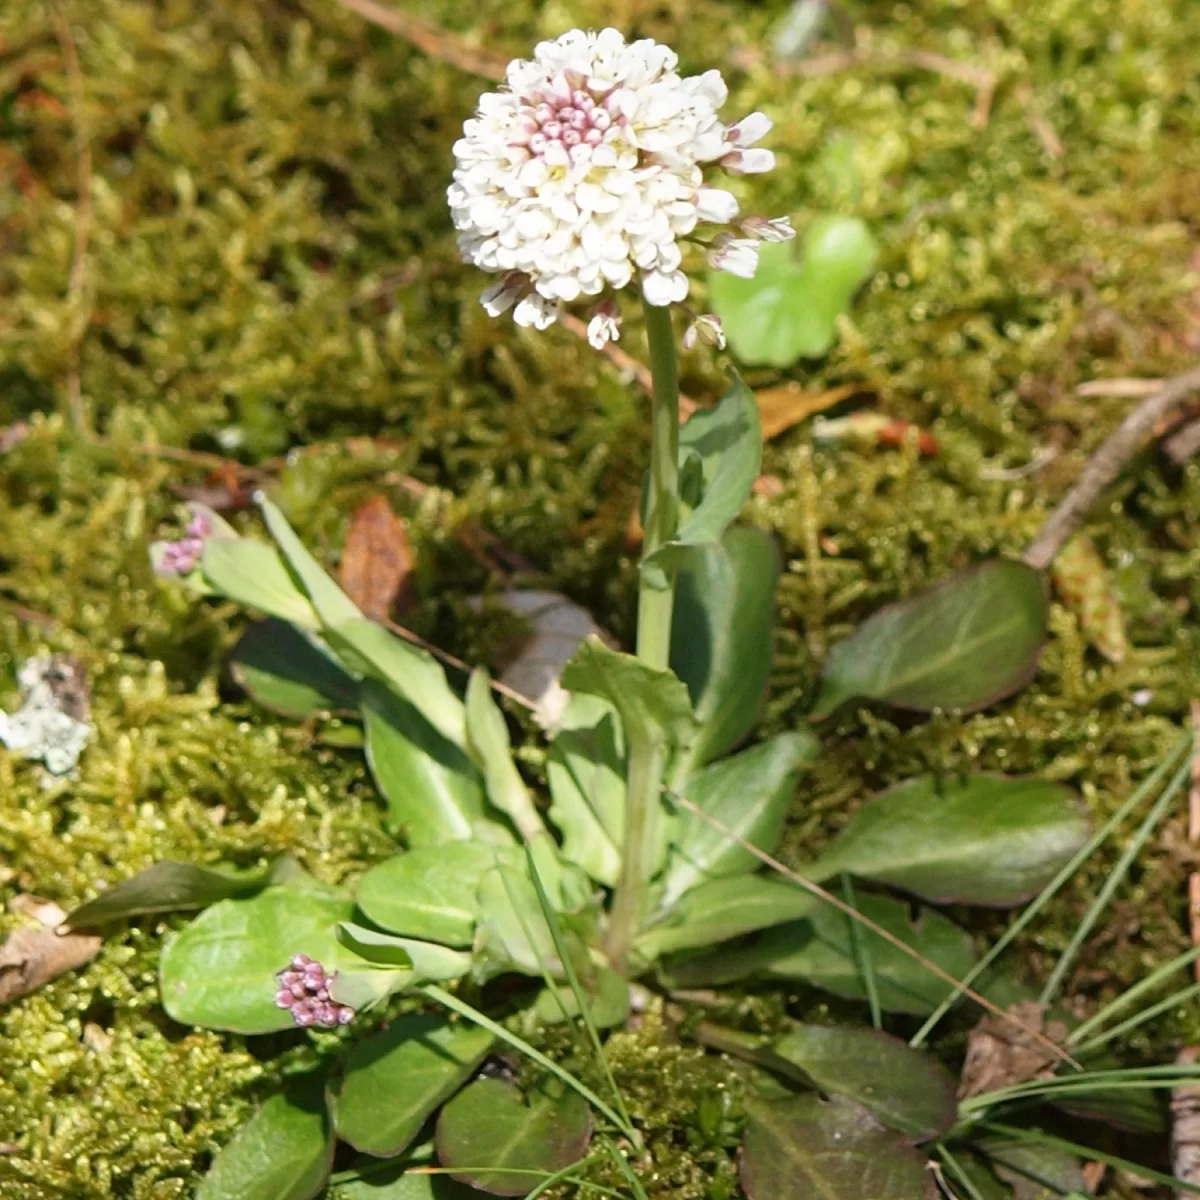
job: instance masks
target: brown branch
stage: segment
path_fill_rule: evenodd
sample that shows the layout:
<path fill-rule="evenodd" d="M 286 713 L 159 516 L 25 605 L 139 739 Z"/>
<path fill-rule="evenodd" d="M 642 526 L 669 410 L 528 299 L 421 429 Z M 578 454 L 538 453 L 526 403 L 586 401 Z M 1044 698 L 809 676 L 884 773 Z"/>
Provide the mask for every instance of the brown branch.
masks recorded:
<path fill-rule="evenodd" d="M 664 788 L 664 794 L 686 811 L 730 839 L 765 865 L 797 886 L 837 909 L 866 929 L 878 936 L 996 1017 L 1020 1030 L 1023 1036 L 1037 1043 L 1061 1062 L 1079 1069 L 1079 1064 L 1057 1044 L 978 992 L 962 986 L 961 981 L 921 954 L 895 934 L 864 915 L 851 905 L 788 867 L 678 793 Z"/>
<path fill-rule="evenodd" d="M 92 154 L 84 117 L 85 100 L 82 71 L 69 21 L 58 0 L 47 0 L 61 50 L 71 95 L 71 111 L 76 159 L 77 197 L 72 260 L 68 282 L 67 299 L 71 308 L 76 309 L 66 384 L 69 413 L 76 433 L 86 438 L 90 436 L 84 411 L 80 370 L 80 350 L 90 317 L 85 301 L 92 208 L 90 190 L 92 170 Z"/>
<path fill-rule="evenodd" d="M 633 379 L 647 394 L 652 393 L 653 383 L 651 372 L 647 366 L 632 357 L 613 343 L 607 343 L 600 352 L 614 366 L 623 374 Z M 587 325 L 582 319 L 569 313 L 562 313 L 558 321 L 570 332 L 583 340 L 587 340 Z M 685 420 L 693 414 L 699 406 L 693 399 L 681 393 L 679 397 L 679 405 L 680 417 Z"/>
<path fill-rule="evenodd" d="M 1032 90 L 1028 83 L 1021 83 L 1016 90 L 1016 94 L 1024 109 L 1028 125 L 1049 157 L 1056 160 L 1062 157 L 1065 152 L 1065 148 L 1055 129 L 1038 107 Z"/>
<path fill-rule="evenodd" d="M 337 0 L 341 5 L 369 21 L 405 39 L 426 55 L 471 74 L 497 81 L 504 80 L 509 60 L 489 52 L 474 49 L 459 37 L 400 10 L 378 3 L 374 0 Z"/>
<path fill-rule="evenodd" d="M 1193 420 L 1179 429 L 1163 442 L 1163 450 L 1176 466 L 1181 466 L 1200 453 L 1200 420 Z"/>
<path fill-rule="evenodd" d="M 1181 1181 L 1195 1185 L 1200 1182 L 1200 1085 L 1194 1082 L 1182 1082 L 1173 1089 L 1170 1102 L 1172 1163 L 1175 1176 Z M 1194 851 L 1200 844 L 1200 741 L 1192 749 L 1188 815 L 1188 841 Z M 1188 912 L 1192 946 L 1200 945 L 1200 872 L 1191 871 L 1188 881 Z M 1177 1054 L 1176 1063 L 1183 1065 L 1193 1065 L 1200 1061 L 1200 1048 L 1188 1045 Z M 1193 730 L 1200 730 L 1200 701 L 1192 699 L 1191 712 Z M 1193 964 L 1193 976 L 1200 982 L 1200 960 Z M 1191 1193 L 1179 1188 L 1176 1195 L 1183 1198 Z"/>
<path fill-rule="evenodd" d="M 1168 380 L 1157 392 L 1142 401 L 1090 458 L 1079 478 L 1035 536 L 1024 556 L 1024 561 L 1039 570 L 1048 566 L 1107 486 L 1115 480 L 1124 466 L 1137 453 L 1144 441 L 1176 406 L 1200 389 L 1200 367 Z"/>

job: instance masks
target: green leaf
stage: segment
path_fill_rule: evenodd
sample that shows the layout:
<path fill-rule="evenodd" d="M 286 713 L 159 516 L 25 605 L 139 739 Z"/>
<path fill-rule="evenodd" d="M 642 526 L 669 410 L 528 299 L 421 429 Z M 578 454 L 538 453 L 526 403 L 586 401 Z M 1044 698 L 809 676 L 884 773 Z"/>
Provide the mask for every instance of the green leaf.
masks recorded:
<path fill-rule="evenodd" d="M 438 944 L 379 932 L 351 922 L 342 922 L 336 931 L 339 943 L 370 963 L 381 966 L 410 969 L 415 982 L 427 981 L 438 982 L 460 978 L 469 971 L 471 963 L 470 955 Z"/>
<path fill-rule="evenodd" d="M 478 978 L 485 979 L 507 970 L 540 977 L 543 963 L 556 976 L 562 970 L 555 947 L 552 933 L 545 919 L 534 885 L 525 872 L 496 866 L 483 876 L 477 890 L 477 901 L 481 915 L 476 936 L 475 974 Z"/>
<path fill-rule="evenodd" d="M 599 968 L 591 980 L 582 981 L 592 1020 L 597 1028 L 610 1028 L 622 1025 L 628 1016 L 630 1009 L 630 988 L 623 976 L 607 968 Z M 535 1024 L 550 1025 L 573 1019 L 581 1014 L 578 999 L 571 987 L 564 985 L 553 989 L 543 988 L 535 999 L 531 1014 L 536 1018 Z"/>
<path fill-rule="evenodd" d="M 1013 1200 L 1047 1200 L 1071 1191 L 1087 1194 L 1089 1190 L 1078 1158 L 1068 1152 L 1052 1147 L 1001 1136 L 988 1136 L 973 1143 L 989 1159 L 997 1177 L 1013 1186 Z"/>
<path fill-rule="evenodd" d="M 880 1125 L 866 1109 L 848 1099 L 835 1096 L 827 1101 L 808 1093 L 782 1100 L 749 1100 L 740 1161 L 740 1176 L 747 1200 L 857 1200 L 932 1200 L 937 1192 L 923 1156 L 914 1150 L 901 1135 Z"/>
<path fill-rule="evenodd" d="M 562 684 L 566 689 L 600 697 L 610 703 L 620 716 L 623 730 L 628 740 L 659 742 L 685 749 L 696 736 L 697 726 L 685 685 L 670 670 L 656 670 L 635 657 L 609 648 L 597 637 L 589 637 L 583 642 L 563 673 Z"/>
<path fill-rule="evenodd" d="M 750 978 L 802 980 L 849 999 L 865 999 L 867 994 L 859 963 L 869 955 L 883 1009 L 920 1015 L 930 1014 L 951 990 L 950 986 L 904 952 L 860 924 L 853 935 L 848 914 L 823 903 L 806 919 L 768 931 L 753 944 L 673 965 L 668 974 L 674 987 L 715 985 Z M 974 966 L 975 956 L 968 933 L 934 911 L 926 910 L 913 922 L 906 903 L 883 895 L 859 895 L 859 911 L 959 980 Z"/>
<path fill-rule="evenodd" d="M 195 1193 L 196 1200 L 311 1200 L 321 1192 L 329 1176 L 335 1140 L 326 1108 L 323 1079 L 319 1076 L 307 1076 L 290 1082 L 281 1093 L 271 1097 L 221 1151 Z"/>
<path fill-rule="evenodd" d="M 113 886 L 69 914 L 64 924 L 73 928 L 95 926 L 137 915 L 202 908 L 221 900 L 259 889 L 269 882 L 279 863 L 242 871 L 167 860 L 152 865 L 136 875 Z"/>
<path fill-rule="evenodd" d="M 443 669 L 432 655 L 365 617 L 359 609 L 302 544 L 278 508 L 264 497 L 259 500 L 267 526 L 315 609 L 330 647 L 355 670 L 380 680 L 420 711 L 427 721 L 455 746 L 463 747 L 465 734 L 463 704 L 450 688 Z"/>
<path fill-rule="evenodd" d="M 367 740 L 367 759 L 378 788 L 387 801 L 389 824 L 414 847 L 434 845 L 479 837 L 514 841 L 502 825 L 486 816 L 483 783 L 476 768 L 467 755 L 433 728 L 416 708 L 373 679 L 362 684 L 362 710 Z"/>
<path fill-rule="evenodd" d="M 425 1173 L 413 1170 L 414 1163 L 405 1158 L 395 1162 L 366 1161 L 357 1165 L 363 1177 L 339 1183 L 341 1200 L 479 1200 L 478 1193 L 446 1175 Z"/>
<path fill-rule="evenodd" d="M 672 631 L 671 667 L 687 687 L 701 731 L 690 753 L 694 762 L 701 765 L 727 753 L 751 730 L 765 694 L 772 658 L 772 615 L 780 561 L 773 541 L 767 534 L 752 528 L 731 528 L 720 542 L 692 547 L 680 556 Z"/>
<path fill-rule="evenodd" d="M 358 707 L 358 681 L 344 670 L 327 649 L 291 624 L 272 618 L 250 624 L 230 654 L 229 665 L 232 678 L 259 705 L 282 716 L 303 719 L 327 712 L 356 712 Z"/>
<path fill-rule="evenodd" d="M 361 616 L 325 630 L 324 636 L 334 650 L 357 671 L 378 680 L 420 712 L 426 721 L 458 749 L 465 749 L 465 719 L 463 703 L 450 687 L 444 670 L 432 655 L 370 620 Z"/>
<path fill-rule="evenodd" d="M 669 921 L 652 926 L 639 935 L 635 942 L 635 950 L 650 961 L 666 954 L 708 945 L 772 926 L 793 921 L 809 913 L 821 901 L 792 884 L 757 875 L 739 875 L 709 880 L 691 889 L 674 908 Z"/>
<path fill-rule="evenodd" d="M 320 618 L 305 594 L 297 585 L 274 547 L 251 538 L 219 539 L 206 540 L 202 554 L 201 569 L 205 582 L 215 592 L 231 600 L 303 628 L 314 630 L 320 628 Z"/>
<path fill-rule="evenodd" d="M 548 752 L 547 773 L 551 798 L 549 816 L 563 836 L 562 855 L 582 868 L 596 881 L 614 887 L 620 871 L 620 850 L 623 838 L 625 793 L 625 748 L 617 714 L 607 701 L 582 693 L 573 694 Z"/>
<path fill-rule="evenodd" d="M 284 887 L 269 887 L 249 899 L 227 899 L 213 905 L 165 944 L 159 966 L 162 1001 L 167 1014 L 180 1023 L 246 1034 L 260 1034 L 293 1027 L 290 1012 L 275 1005 L 276 974 L 286 967 L 291 956 L 301 952 L 329 966 L 339 950 L 335 934 L 337 922 L 351 918 L 353 905 L 347 900 Z"/>
<path fill-rule="evenodd" d="M 279 508 L 260 492 L 256 497 L 268 529 L 293 575 L 309 598 L 323 626 L 332 627 L 362 616 L 359 609 L 301 542 Z"/>
<path fill-rule="evenodd" d="M 974 712 L 1008 695 L 1027 683 L 1035 672 L 1046 630 L 1047 606 L 1041 574 L 1022 562 L 996 559 L 958 573 L 927 592 L 879 610 L 848 638 L 832 647 L 812 717 L 826 716 L 848 699 L 860 697 L 922 712 L 940 708 Z"/>
<path fill-rule="evenodd" d="M 758 269 L 749 281 L 718 270 L 709 274 L 711 304 L 722 323 L 733 354 L 746 364 L 788 367 L 800 358 L 823 357 L 835 343 L 837 318 L 848 310 L 853 296 L 874 269 L 879 247 L 864 223 L 857 218 L 827 216 L 812 222 L 800 240 L 799 257 L 792 243 L 768 243 L 761 246 Z"/>
<path fill-rule="evenodd" d="M 801 765 L 815 757 L 818 743 L 807 731 L 782 734 L 730 758 L 719 760 L 689 778 L 683 790 L 687 800 L 753 845 L 770 854 L 776 849 Z M 683 812 L 676 845 L 669 858 L 660 909 L 667 911 L 690 889 L 708 878 L 748 873 L 758 869 L 759 860 L 739 844 L 695 814 Z"/>
<path fill-rule="evenodd" d="M 470 946 L 479 914 L 476 890 L 484 874 L 496 865 L 498 848 L 477 842 L 457 841 L 442 845 L 421 847 L 388 859 L 368 871 L 360 881 L 356 898 L 360 908 L 374 923 L 391 932 L 454 946 Z"/>
<path fill-rule="evenodd" d="M 1039 892 L 1089 837 L 1089 822 L 1065 787 L 1044 781 L 980 775 L 961 780 L 939 780 L 932 775 L 916 778 L 875 796 L 858 809 L 837 839 L 805 874 L 819 881 L 847 872 L 908 890 L 936 903 L 954 902 L 1003 907 L 1016 906 Z"/>
<path fill-rule="evenodd" d="M 954 1124 L 957 1112 L 955 1080 L 938 1060 L 928 1053 L 910 1048 L 904 1041 L 873 1029 L 845 1026 L 797 1025 L 772 1044 L 773 1052 L 801 1068 L 822 1091 L 852 1098 L 873 1114 L 878 1121 L 920 1142 L 944 1135 Z"/>
<path fill-rule="evenodd" d="M 502 1196 L 524 1196 L 538 1181 L 537 1174 L 523 1175 L 509 1173 L 515 1171 L 553 1173 L 576 1162 L 583 1154 L 592 1133 L 591 1113 L 585 1101 L 570 1089 L 560 1094 L 548 1084 L 524 1098 L 516 1087 L 499 1079 L 485 1078 L 473 1082 L 443 1108 L 437 1126 L 438 1159 L 453 1170 L 454 1177 L 478 1189 Z"/>
<path fill-rule="evenodd" d="M 512 759 L 510 738 L 503 714 L 492 697 L 487 671 L 478 668 L 471 672 L 466 695 L 466 717 L 467 747 L 472 759 L 484 774 L 487 794 L 493 805 L 508 815 L 525 838 L 532 841 L 545 831 L 532 799 Z"/>
<path fill-rule="evenodd" d="M 398 1155 L 412 1143 L 429 1117 L 471 1078 L 493 1044 L 492 1034 L 468 1023 L 452 1023 L 440 1015 L 411 1014 L 393 1019 L 385 1030 L 356 1044 L 346 1057 L 344 1079 L 335 1105 L 337 1134 L 360 1151 L 382 1157 Z"/>

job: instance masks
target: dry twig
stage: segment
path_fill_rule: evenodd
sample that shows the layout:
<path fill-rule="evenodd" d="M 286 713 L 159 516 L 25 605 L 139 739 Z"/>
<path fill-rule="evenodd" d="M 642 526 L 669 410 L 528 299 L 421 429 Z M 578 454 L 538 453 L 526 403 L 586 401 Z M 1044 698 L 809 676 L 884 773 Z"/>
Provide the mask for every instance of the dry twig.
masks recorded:
<path fill-rule="evenodd" d="M 1171 1140 L 1173 1171 L 1178 1180 L 1195 1185 L 1200 1184 L 1200 1084 L 1186 1081 L 1173 1088 L 1170 1106 L 1172 1119 Z M 1200 847 L 1200 744 L 1196 744 L 1192 752 L 1188 816 L 1188 841 L 1193 848 Z M 1200 946 L 1200 872 L 1192 871 L 1188 880 L 1188 909 L 1191 943 Z M 1200 1061 L 1200 1046 L 1182 1048 L 1175 1061 L 1182 1065 L 1191 1065 Z M 1193 730 L 1200 729 L 1200 702 L 1194 699 L 1190 705 Z M 1194 977 L 1200 983 L 1200 960 L 1193 964 Z M 1180 1189 L 1177 1194 L 1181 1199 L 1192 1193 Z"/>
<path fill-rule="evenodd" d="M 1176 406 L 1200 389 L 1200 367 L 1165 381 L 1161 388 L 1138 405 L 1091 457 L 1078 479 L 1035 536 L 1024 556 L 1024 561 L 1038 569 L 1047 567 L 1107 486 L 1115 480 L 1124 466 L 1139 450 L 1145 439 Z"/>
<path fill-rule="evenodd" d="M 92 171 L 92 152 L 84 120 L 84 89 L 82 72 L 70 24 L 58 0 L 47 0 L 61 50 L 71 94 L 71 112 L 76 157 L 77 197 L 73 248 L 67 295 L 74 317 L 67 381 L 68 408 L 73 426 L 79 435 L 89 437 L 83 405 L 80 365 L 81 343 L 91 316 L 85 303 L 89 245 L 92 217 L 90 187 Z"/>
<path fill-rule="evenodd" d="M 420 51 L 437 60 L 472 74 L 496 81 L 504 79 L 508 60 L 486 51 L 475 49 L 459 37 L 410 14 L 372 0 L 337 0 L 341 5 L 371 22 L 405 39 Z"/>

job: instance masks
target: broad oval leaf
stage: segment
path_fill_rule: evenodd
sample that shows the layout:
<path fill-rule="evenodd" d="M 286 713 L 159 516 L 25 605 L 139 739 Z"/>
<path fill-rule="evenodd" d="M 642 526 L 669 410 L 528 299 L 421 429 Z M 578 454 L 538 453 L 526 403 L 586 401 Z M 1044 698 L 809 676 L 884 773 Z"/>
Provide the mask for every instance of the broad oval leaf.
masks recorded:
<path fill-rule="evenodd" d="M 804 917 L 822 902 L 795 885 L 758 875 L 738 875 L 710 880 L 695 887 L 680 900 L 667 921 L 649 928 L 640 934 L 634 942 L 636 951 L 649 961 L 666 954 L 708 945 Z"/>
<path fill-rule="evenodd" d="M 688 800 L 745 840 L 769 854 L 776 849 L 801 765 L 817 756 L 818 742 L 806 731 L 779 735 L 735 756 L 719 760 L 691 777 L 682 790 Z M 660 908 L 668 912 L 687 891 L 708 878 L 750 873 L 759 867 L 759 860 L 740 844 L 693 813 L 683 811 L 677 841 L 669 859 Z"/>
<path fill-rule="evenodd" d="M 453 1023 L 438 1015 L 413 1014 L 396 1018 L 382 1031 L 356 1044 L 345 1058 L 345 1073 L 335 1106 L 337 1134 L 360 1151 L 382 1157 L 399 1154 L 412 1143 L 429 1117 L 472 1076 L 492 1046 L 492 1035 L 477 1026 L 461 1022 Z"/>
<path fill-rule="evenodd" d="M 828 716 L 843 702 L 856 697 L 919 711 L 941 708 L 972 712 L 1011 694 L 1030 680 L 1035 672 L 1046 631 L 1047 603 L 1041 574 L 1024 563 L 999 558 L 956 574 L 927 592 L 881 609 L 831 650 L 812 717 Z"/>
<path fill-rule="evenodd" d="M 293 1081 L 279 1094 L 272 1096 L 217 1156 L 195 1193 L 196 1200 L 311 1200 L 323 1190 L 329 1175 L 335 1140 L 326 1108 L 323 1080 L 318 1076 Z"/>
<path fill-rule="evenodd" d="M 213 591 L 240 604 L 312 631 L 320 628 L 320 618 L 304 592 L 297 584 L 274 547 L 254 538 L 212 538 L 205 542 L 200 567 L 205 581 Z"/>
<path fill-rule="evenodd" d="M 474 968 L 476 977 L 483 980 L 508 970 L 541 977 L 544 969 L 557 976 L 562 974 L 552 932 L 547 922 L 534 885 L 525 872 L 503 867 L 495 867 L 484 875 L 477 890 L 480 918 L 476 934 Z"/>
<path fill-rule="evenodd" d="M 797 1025 L 772 1044 L 773 1053 L 800 1067 L 823 1092 L 851 1097 L 883 1124 L 919 1142 L 944 1135 L 954 1124 L 957 1111 L 955 1080 L 935 1056 L 908 1046 L 903 1040 L 873 1029 L 848 1026 Z"/>
<path fill-rule="evenodd" d="M 842 832 L 806 874 L 816 881 L 847 872 L 904 889 L 937 903 L 957 902 L 1002 907 L 1017 905 L 1039 892 L 1089 837 L 1089 821 L 1065 787 L 1045 781 L 978 774 L 965 780 L 939 780 L 933 776 L 919 776 L 872 798 L 856 811 Z"/>
<path fill-rule="evenodd" d="M 349 900 L 282 887 L 269 887 L 252 898 L 223 900 L 202 912 L 192 923 L 167 941 L 160 959 L 159 972 L 163 1006 L 174 1020 L 191 1025 L 246 1034 L 260 1034 L 293 1027 L 290 1011 L 275 1006 L 276 974 L 285 968 L 291 955 L 301 952 L 329 966 L 337 957 L 336 925 L 350 918 L 353 908 Z"/>
<path fill-rule="evenodd" d="M 741 1182 L 748 1200 L 810 1200 L 818 1195 L 824 1200 L 932 1200 L 937 1191 L 923 1156 L 913 1149 L 900 1133 L 885 1128 L 864 1108 L 850 1100 L 836 1096 L 826 1100 L 811 1094 L 776 1100 L 750 1100 L 747 1105 L 747 1120 L 740 1161 Z"/>
<path fill-rule="evenodd" d="M 513 841 L 502 825 L 486 816 L 483 780 L 465 752 L 440 735 L 412 705 L 375 680 L 364 680 L 362 687 L 362 710 L 366 735 L 367 760 L 375 780 L 388 805 L 389 824 L 415 848 L 472 839 L 488 828 L 492 838 Z"/>
<path fill-rule="evenodd" d="M 269 881 L 276 868 L 275 863 L 244 871 L 167 860 L 154 864 L 132 877 L 112 886 L 68 915 L 64 924 L 73 928 L 83 928 L 143 914 L 203 908 L 218 901 L 259 889 Z"/>
<path fill-rule="evenodd" d="M 470 946 L 479 912 L 476 890 L 484 874 L 496 865 L 498 848 L 474 841 L 454 841 L 444 845 L 420 847 L 388 859 L 368 871 L 360 881 L 356 898 L 359 906 L 372 922 L 391 932 L 454 946 Z"/>
<path fill-rule="evenodd" d="M 868 955 L 883 1009 L 920 1015 L 930 1014 L 951 990 L 950 985 L 889 942 L 860 925 L 852 933 L 849 916 L 827 904 L 819 904 L 807 919 L 769 930 L 750 946 L 731 949 L 672 965 L 667 974 L 674 987 L 715 985 L 750 978 L 801 980 L 849 999 L 866 999 L 867 993 L 863 971 L 864 960 Z M 914 922 L 907 904 L 887 895 L 859 895 L 858 910 L 956 979 L 964 978 L 976 961 L 969 934 L 936 912 L 924 909 Z"/>
<path fill-rule="evenodd" d="M 591 1113 L 585 1101 L 574 1091 L 566 1088 L 559 1094 L 548 1084 L 524 1098 L 516 1087 L 500 1079 L 484 1078 L 473 1082 L 443 1108 L 437 1124 L 437 1147 L 439 1160 L 452 1170 L 454 1177 L 483 1191 L 502 1196 L 523 1196 L 543 1177 L 579 1160 L 591 1138 Z"/>
<path fill-rule="evenodd" d="M 561 853 L 599 883 L 615 886 L 620 869 L 626 787 L 624 741 L 616 712 L 607 701 L 581 692 L 571 696 L 548 752 L 547 773 L 551 798 L 549 816 L 562 835 Z"/>
<path fill-rule="evenodd" d="M 234 681 L 259 705 L 282 716 L 303 719 L 326 712 L 358 712 L 358 681 L 343 668 L 326 649 L 293 625 L 272 617 L 249 625 L 230 654 L 229 669 Z"/>
<path fill-rule="evenodd" d="M 691 749 L 691 760 L 698 766 L 724 755 L 747 735 L 758 715 L 766 689 L 772 658 L 772 619 L 779 568 L 778 553 L 770 536 L 754 528 L 731 528 L 719 542 L 693 547 L 680 556 L 671 643 L 671 667 L 687 686 L 701 730 Z"/>
<path fill-rule="evenodd" d="M 696 736 L 697 726 L 686 687 L 670 670 L 656 670 L 634 656 L 611 649 L 596 636 L 584 640 L 563 673 L 562 682 L 566 689 L 600 697 L 610 703 L 619 714 L 625 736 L 630 741 L 653 741 L 685 749 Z"/>
<path fill-rule="evenodd" d="M 338 925 L 337 935 L 339 943 L 367 962 L 383 967 L 398 968 L 411 971 L 414 979 L 437 982 L 461 978 L 471 967 L 470 955 L 435 943 L 383 933 L 351 922 L 343 922 Z"/>
<path fill-rule="evenodd" d="M 874 269 L 878 246 L 865 224 L 857 218 L 826 216 L 811 223 L 799 240 L 799 253 L 792 243 L 768 243 L 761 246 L 758 268 L 753 279 L 743 279 L 722 271 L 711 272 L 709 281 L 712 306 L 723 324 L 732 352 L 746 364 L 788 367 L 800 358 L 823 357 L 835 342 L 837 318 L 848 309 L 854 294 Z"/>
<path fill-rule="evenodd" d="M 1064 1150 L 1004 1135 L 987 1135 L 975 1143 L 980 1151 L 988 1158 L 997 1176 L 1012 1186 L 1014 1200 L 1036 1200 L 1075 1192 L 1086 1195 L 1089 1191 L 1078 1157 Z"/>

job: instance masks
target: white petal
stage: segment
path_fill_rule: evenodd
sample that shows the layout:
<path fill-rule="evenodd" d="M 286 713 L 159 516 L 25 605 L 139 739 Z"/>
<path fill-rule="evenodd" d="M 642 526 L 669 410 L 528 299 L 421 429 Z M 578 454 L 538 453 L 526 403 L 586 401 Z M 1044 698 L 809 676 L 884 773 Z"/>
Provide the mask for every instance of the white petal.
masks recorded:
<path fill-rule="evenodd" d="M 647 273 L 642 280 L 643 293 L 647 302 L 655 307 L 664 307 L 672 303 L 682 302 L 686 298 L 688 290 L 687 277 L 680 272 L 667 273 L 654 271 Z"/>
<path fill-rule="evenodd" d="M 730 192 L 713 188 L 700 188 L 697 194 L 696 201 L 697 212 L 701 219 L 717 223 L 728 223 L 736 217 L 738 210 L 737 200 Z"/>
<path fill-rule="evenodd" d="M 760 112 L 753 112 L 729 128 L 728 132 L 730 141 L 735 145 L 743 148 L 752 146 L 766 135 L 773 126 L 773 122 L 764 114 Z"/>

